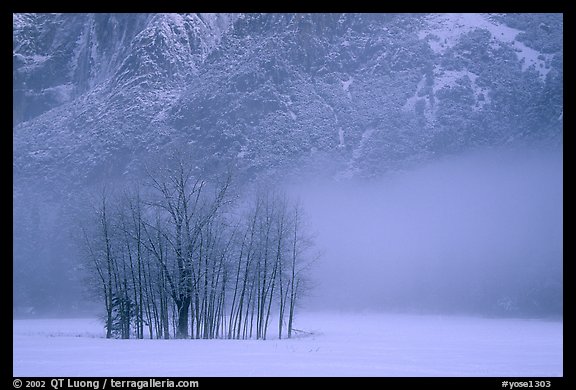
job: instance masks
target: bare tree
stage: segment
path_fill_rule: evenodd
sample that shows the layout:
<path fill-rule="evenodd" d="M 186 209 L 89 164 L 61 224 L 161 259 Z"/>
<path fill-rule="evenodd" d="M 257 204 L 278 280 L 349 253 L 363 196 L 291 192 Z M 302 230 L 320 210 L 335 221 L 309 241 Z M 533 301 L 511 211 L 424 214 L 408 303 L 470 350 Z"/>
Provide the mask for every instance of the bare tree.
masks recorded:
<path fill-rule="evenodd" d="M 93 202 L 90 215 L 87 221 L 85 221 L 81 227 L 82 235 L 82 244 L 87 256 L 89 269 L 96 275 L 100 285 L 98 290 L 104 301 L 106 316 L 105 322 L 106 332 L 106 338 L 111 338 L 113 335 L 113 321 L 114 299 L 115 293 L 114 289 L 116 266 L 116 261 L 112 246 L 112 224 L 109 212 L 109 195 L 105 186 L 101 191 L 98 198 Z"/>
<path fill-rule="evenodd" d="M 213 194 L 209 194 L 207 182 L 201 177 L 194 174 L 194 170 L 183 154 L 177 153 L 172 164 L 158 173 L 149 172 L 148 176 L 151 188 L 156 192 L 156 198 L 148 204 L 162 210 L 166 215 L 166 223 L 163 235 L 170 246 L 173 258 L 176 266 L 171 276 L 171 294 L 178 314 L 176 338 L 187 338 L 189 334 L 189 310 L 194 302 L 197 329 L 200 327 L 199 317 L 205 314 L 206 306 L 201 306 L 198 300 L 200 293 L 198 283 L 203 274 L 206 283 L 207 271 L 205 261 L 202 257 L 202 249 L 201 240 L 205 237 L 204 230 L 217 216 L 220 209 L 227 201 L 227 192 L 231 178 L 230 174 L 216 189 Z M 163 269 L 169 273 L 169 268 L 164 264 Z"/>
<path fill-rule="evenodd" d="M 302 205 L 298 202 L 292 205 L 291 240 L 291 247 L 289 271 L 289 295 L 288 334 L 288 338 L 292 337 L 295 312 L 297 305 L 309 286 L 309 269 L 319 256 L 319 253 L 312 253 L 313 241 L 312 237 L 308 232 L 304 225 L 303 210 Z"/>
<path fill-rule="evenodd" d="M 302 223 L 301 206 L 290 202 L 284 193 L 262 188 L 254 198 L 240 205 L 247 210 L 239 215 L 231 213 L 230 174 L 225 175 L 219 182 L 207 182 L 182 154 L 175 154 L 172 161 L 148 171 L 146 185 L 135 184 L 119 198 L 103 190 L 93 213 L 93 224 L 83 227 L 83 242 L 98 295 L 103 298 L 106 314 L 107 337 L 144 338 L 146 329 L 149 338 L 249 338 L 266 339 L 271 318 L 278 318 L 278 337 L 283 338 L 287 319 L 287 338 L 292 336 L 296 308 L 305 286 L 310 242 Z"/>

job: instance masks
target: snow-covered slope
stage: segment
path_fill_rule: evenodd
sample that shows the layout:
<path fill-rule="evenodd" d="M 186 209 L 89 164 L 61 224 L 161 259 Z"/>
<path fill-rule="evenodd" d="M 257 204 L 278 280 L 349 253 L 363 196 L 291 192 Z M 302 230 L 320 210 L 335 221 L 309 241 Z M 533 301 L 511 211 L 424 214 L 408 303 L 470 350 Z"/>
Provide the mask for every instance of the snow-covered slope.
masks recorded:
<path fill-rule="evenodd" d="M 177 82 L 182 82 L 188 74 L 196 72 L 198 65 L 215 47 L 236 18 L 233 14 L 67 14 L 13 14 L 14 67 L 15 123 L 26 121 L 93 90 L 112 81 L 115 85 L 106 89 L 106 94 L 147 81 L 154 82 L 154 88 L 178 88 Z"/>
<path fill-rule="evenodd" d="M 190 144 L 204 163 L 235 159 L 240 166 L 253 172 L 292 165 L 293 161 L 330 159 L 335 164 L 330 173 L 352 172 L 356 175 L 371 175 L 412 161 L 481 144 L 498 144 L 510 139 L 531 137 L 556 138 L 562 133 L 562 51 L 548 42 L 556 42 L 562 29 L 562 15 L 533 15 L 525 24 L 526 31 L 506 26 L 507 15 L 463 14 L 401 15 L 389 14 L 298 15 L 284 14 L 25 14 L 13 15 L 14 66 L 14 133 L 15 171 L 18 175 L 51 178 L 73 165 L 73 181 L 87 181 L 128 170 L 145 154 L 173 144 Z"/>
<path fill-rule="evenodd" d="M 446 13 L 444 14 L 432 14 L 426 18 L 427 26 L 419 32 L 419 37 L 425 39 L 429 39 L 430 47 L 437 53 L 443 54 L 448 49 L 456 45 L 462 35 L 477 29 L 485 30 L 489 32 L 494 46 L 501 44 L 511 45 L 514 49 L 518 59 L 522 65 L 522 70 L 525 70 L 533 66 L 543 79 L 550 69 L 550 61 L 554 55 L 540 53 L 539 51 L 529 47 L 517 40 L 520 30 L 508 26 L 495 20 L 488 14 L 460 13 Z"/>

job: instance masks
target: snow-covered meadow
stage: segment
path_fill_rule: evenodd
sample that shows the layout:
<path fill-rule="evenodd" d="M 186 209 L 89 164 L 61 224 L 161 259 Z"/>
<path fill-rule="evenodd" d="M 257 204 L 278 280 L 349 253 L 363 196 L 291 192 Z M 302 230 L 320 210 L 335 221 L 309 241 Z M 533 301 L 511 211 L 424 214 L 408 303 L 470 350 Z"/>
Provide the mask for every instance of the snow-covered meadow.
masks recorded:
<path fill-rule="evenodd" d="M 186 376 L 191 377 L 214 376 L 503 376 L 516 377 L 563 376 L 563 323 L 559 321 L 516 319 L 495 319 L 451 316 L 360 313 L 327 313 L 303 313 L 297 318 L 296 328 L 310 332 L 289 340 L 110 340 L 103 338 L 104 333 L 101 323 L 95 319 L 30 319 L 13 321 L 13 376 Z"/>

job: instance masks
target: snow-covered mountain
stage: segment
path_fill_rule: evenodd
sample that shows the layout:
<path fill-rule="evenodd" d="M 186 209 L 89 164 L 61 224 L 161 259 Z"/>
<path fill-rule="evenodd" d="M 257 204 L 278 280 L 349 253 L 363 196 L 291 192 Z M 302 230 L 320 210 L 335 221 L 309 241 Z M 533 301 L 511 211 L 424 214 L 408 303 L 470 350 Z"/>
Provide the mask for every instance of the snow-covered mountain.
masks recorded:
<path fill-rule="evenodd" d="M 333 177 L 370 176 L 416 161 L 481 145 L 495 145 L 539 138 L 562 139 L 563 52 L 562 47 L 562 14 L 231 14 L 13 14 L 14 130 L 14 176 L 60 182 L 87 183 L 105 176 L 133 172 L 145 155 L 178 144 L 189 144 L 204 165 L 232 161 L 250 175 L 297 166 L 314 167 Z"/>

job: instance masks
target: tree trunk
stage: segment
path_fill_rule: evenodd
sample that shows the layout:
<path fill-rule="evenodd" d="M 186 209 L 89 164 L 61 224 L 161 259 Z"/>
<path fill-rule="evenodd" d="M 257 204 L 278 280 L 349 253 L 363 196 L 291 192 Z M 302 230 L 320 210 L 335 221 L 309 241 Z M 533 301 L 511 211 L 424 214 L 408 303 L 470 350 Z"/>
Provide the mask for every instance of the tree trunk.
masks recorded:
<path fill-rule="evenodd" d="M 190 305 L 190 297 L 186 297 L 176 302 L 177 306 L 178 314 L 178 324 L 176 332 L 176 338 L 180 339 L 184 339 L 188 338 L 188 323 L 189 318 L 188 313 Z"/>

